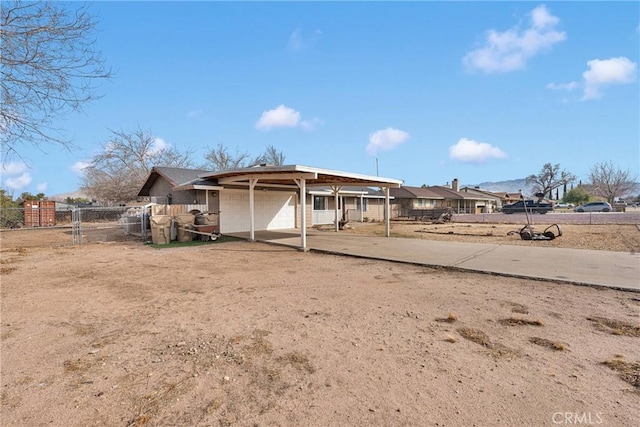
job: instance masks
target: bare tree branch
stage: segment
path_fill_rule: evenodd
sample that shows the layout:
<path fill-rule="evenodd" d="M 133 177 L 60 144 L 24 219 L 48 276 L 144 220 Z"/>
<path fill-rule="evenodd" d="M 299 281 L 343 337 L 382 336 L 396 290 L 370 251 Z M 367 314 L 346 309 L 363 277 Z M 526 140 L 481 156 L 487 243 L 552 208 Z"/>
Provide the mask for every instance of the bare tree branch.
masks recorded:
<path fill-rule="evenodd" d="M 532 184 L 536 192 L 543 193 L 546 197 L 552 191 L 558 187 L 563 186 L 576 180 L 576 176 L 564 170 L 561 171 L 559 164 L 552 165 L 551 163 L 546 163 L 537 175 L 532 174 L 526 178 L 527 184 Z"/>
<path fill-rule="evenodd" d="M 622 170 L 615 167 L 610 160 L 609 162 L 602 162 L 595 165 L 591 168 L 589 177 L 591 181 L 592 191 L 595 195 L 605 198 L 612 205 L 616 198 L 627 195 L 638 189 L 637 180 L 637 176 L 632 176 L 630 170 Z"/>
<path fill-rule="evenodd" d="M 46 143 L 52 143 L 70 147 L 71 143 L 63 138 L 61 130 L 54 127 L 54 120 L 73 111 L 82 111 L 85 105 L 99 97 L 96 93 L 98 80 L 111 78 L 112 72 L 105 67 L 100 54 L 95 48 L 94 34 L 96 23 L 83 5 L 74 10 L 69 9 L 69 3 L 57 2 L 24 2 L 18 1 L 2 1 L 0 39 L 1 64 L 0 71 L 0 99 L 2 106 L 0 110 L 0 135 L 3 156 L 19 155 L 20 146 L 40 145 Z"/>
<path fill-rule="evenodd" d="M 102 151 L 92 158 L 89 167 L 84 169 L 84 174 L 81 188 L 90 196 L 105 205 L 110 205 L 135 200 L 138 192 L 151 170 L 153 166 L 162 166 L 188 168 L 193 165 L 191 158 L 193 151 L 180 152 L 168 146 L 161 140 L 153 136 L 151 132 L 138 129 L 129 133 L 122 131 L 112 131 L 112 138 L 103 147 Z"/>
<path fill-rule="evenodd" d="M 203 168 L 211 168 L 217 171 L 243 168 L 261 164 L 278 165 L 283 165 L 285 157 L 283 153 L 278 151 L 272 146 L 268 146 L 264 153 L 251 157 L 249 153 L 245 151 L 240 151 L 237 147 L 235 153 L 231 153 L 227 147 L 220 143 L 216 147 L 212 148 L 205 156 L 208 162 Z"/>

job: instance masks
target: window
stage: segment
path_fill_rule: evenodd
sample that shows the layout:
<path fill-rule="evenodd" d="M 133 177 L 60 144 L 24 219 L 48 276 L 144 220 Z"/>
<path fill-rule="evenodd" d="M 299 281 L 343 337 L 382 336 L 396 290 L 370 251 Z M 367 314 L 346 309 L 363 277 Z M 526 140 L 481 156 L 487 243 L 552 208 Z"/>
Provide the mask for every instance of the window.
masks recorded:
<path fill-rule="evenodd" d="M 323 196 L 314 196 L 313 201 L 313 209 L 316 210 L 326 210 L 327 208 L 327 197 Z"/>
<path fill-rule="evenodd" d="M 365 212 L 368 210 L 368 199 L 364 198 L 356 198 L 356 205 L 357 209 L 361 209 L 364 213 Z M 363 206 L 361 206 L 361 201 L 362 203 Z"/>

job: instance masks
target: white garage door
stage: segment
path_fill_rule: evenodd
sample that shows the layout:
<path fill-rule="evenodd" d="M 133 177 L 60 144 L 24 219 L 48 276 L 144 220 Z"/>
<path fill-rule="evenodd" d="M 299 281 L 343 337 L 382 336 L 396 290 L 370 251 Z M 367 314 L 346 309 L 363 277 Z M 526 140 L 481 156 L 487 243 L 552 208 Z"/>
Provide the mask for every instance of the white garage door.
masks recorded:
<path fill-rule="evenodd" d="M 296 194 L 292 192 L 272 191 L 254 191 L 255 230 L 266 230 L 287 229 L 295 227 L 295 206 Z M 220 190 L 220 233 L 250 231 L 249 195 L 249 190 Z"/>

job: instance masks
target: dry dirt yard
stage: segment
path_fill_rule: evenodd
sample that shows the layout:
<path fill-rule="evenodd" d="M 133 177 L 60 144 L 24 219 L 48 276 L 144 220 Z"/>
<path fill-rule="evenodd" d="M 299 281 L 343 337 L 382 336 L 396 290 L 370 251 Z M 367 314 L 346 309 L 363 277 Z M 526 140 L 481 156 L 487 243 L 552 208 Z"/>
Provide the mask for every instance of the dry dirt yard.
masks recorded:
<path fill-rule="evenodd" d="M 640 229 L 638 225 L 632 224 L 617 224 L 597 225 L 575 224 L 561 224 L 562 236 L 550 241 L 526 241 L 521 239 L 518 234 L 512 235 L 507 234 L 513 231 L 519 231 L 525 224 L 465 223 L 451 222 L 442 224 L 414 222 L 392 222 L 391 227 L 391 235 L 395 237 L 418 238 L 424 239 L 512 245 L 572 248 L 636 253 L 640 252 Z M 343 231 L 353 234 L 374 235 L 383 236 L 384 230 L 382 223 L 353 223 L 352 228 Z M 532 229 L 537 233 L 542 233 L 551 224 L 535 224 Z M 557 234 L 557 228 L 549 229 Z M 332 227 L 322 227 L 327 230 Z"/>
<path fill-rule="evenodd" d="M 1 402 L 3 426 L 363 426 L 543 426 L 569 425 L 640 426 L 640 295 L 636 293 L 452 271 L 299 251 L 293 249 L 240 241 L 189 247 L 156 249 L 134 241 L 86 244 L 81 247 L 56 246 L 56 231 L 4 232 L 1 236 Z M 624 242 L 619 250 L 630 250 Z"/>

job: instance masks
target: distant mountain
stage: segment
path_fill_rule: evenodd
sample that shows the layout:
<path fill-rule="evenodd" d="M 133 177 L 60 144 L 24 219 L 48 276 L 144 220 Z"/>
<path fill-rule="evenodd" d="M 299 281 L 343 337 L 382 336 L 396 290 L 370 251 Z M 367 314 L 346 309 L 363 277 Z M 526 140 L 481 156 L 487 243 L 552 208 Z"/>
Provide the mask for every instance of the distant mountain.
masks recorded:
<path fill-rule="evenodd" d="M 479 184 L 473 185 L 469 185 L 469 187 L 478 187 L 483 190 L 486 190 L 494 192 L 499 192 L 516 193 L 521 190 L 525 194 L 530 194 L 534 192 L 532 186 L 526 183 L 526 179 L 522 179 L 517 179 L 504 181 L 494 182 L 483 182 Z"/>
<path fill-rule="evenodd" d="M 69 197 L 70 198 L 76 199 L 81 198 L 86 199 L 90 199 L 87 195 L 80 190 L 78 190 L 74 192 L 55 194 L 57 195 L 48 196 L 48 199 L 51 200 L 63 202 Z"/>

